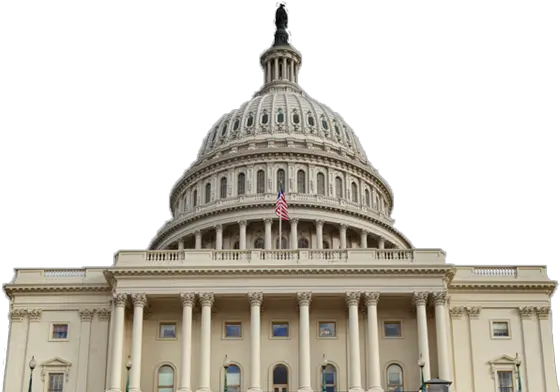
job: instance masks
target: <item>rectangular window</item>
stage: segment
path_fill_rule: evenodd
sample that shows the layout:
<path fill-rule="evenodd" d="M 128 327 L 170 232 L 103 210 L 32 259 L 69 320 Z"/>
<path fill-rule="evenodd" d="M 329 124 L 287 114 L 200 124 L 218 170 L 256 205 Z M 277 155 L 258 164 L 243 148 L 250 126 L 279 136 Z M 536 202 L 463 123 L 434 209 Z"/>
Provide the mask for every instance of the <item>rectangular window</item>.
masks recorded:
<path fill-rule="evenodd" d="M 175 339 L 176 337 L 176 323 L 166 322 L 168 323 L 160 323 L 159 328 L 159 338 L 162 339 Z"/>
<path fill-rule="evenodd" d="M 514 392 L 513 383 L 513 372 L 509 371 L 499 371 L 497 372 L 498 378 L 498 392 Z"/>
<path fill-rule="evenodd" d="M 384 336 L 389 338 L 402 337 L 402 333 L 401 322 L 399 321 L 385 321 L 384 324 Z"/>
<path fill-rule="evenodd" d="M 330 321 L 323 321 L 319 322 L 319 337 L 336 337 L 336 322 Z"/>
<path fill-rule="evenodd" d="M 242 336 L 242 323 L 240 322 L 226 322 L 224 328 L 225 329 L 224 334 L 226 338 L 241 338 Z"/>
<path fill-rule="evenodd" d="M 272 336 L 275 337 L 289 337 L 289 323 L 287 322 L 272 322 Z"/>
<path fill-rule="evenodd" d="M 50 373 L 48 377 L 48 392 L 63 392 L 64 375 L 61 373 Z"/>
<path fill-rule="evenodd" d="M 54 340 L 64 340 L 68 339 L 68 324 L 53 324 L 52 327 L 52 334 L 51 338 Z"/>
<path fill-rule="evenodd" d="M 510 337 L 509 324 L 507 321 L 494 321 L 496 322 L 492 322 L 492 333 L 493 337 Z"/>

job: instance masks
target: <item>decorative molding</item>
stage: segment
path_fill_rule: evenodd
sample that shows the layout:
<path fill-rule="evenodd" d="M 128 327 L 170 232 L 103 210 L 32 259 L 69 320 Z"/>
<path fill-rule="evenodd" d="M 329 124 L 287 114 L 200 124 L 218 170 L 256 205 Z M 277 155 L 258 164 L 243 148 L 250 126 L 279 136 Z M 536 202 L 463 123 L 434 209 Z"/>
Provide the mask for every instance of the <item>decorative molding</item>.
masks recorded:
<path fill-rule="evenodd" d="M 521 319 L 525 319 L 527 320 L 532 318 L 534 311 L 533 307 L 529 306 L 524 306 L 522 307 L 518 307 L 518 311 L 520 315 Z"/>
<path fill-rule="evenodd" d="M 534 309 L 539 320 L 545 320 L 549 318 L 551 310 L 550 306 L 543 306 L 539 307 L 535 307 Z"/>
<path fill-rule="evenodd" d="M 475 306 L 477 307 L 465 307 L 465 310 L 468 315 L 470 319 L 477 319 L 480 315 L 481 311 L 481 307 Z"/>
<path fill-rule="evenodd" d="M 12 322 L 17 321 L 22 321 L 26 316 L 27 318 L 27 310 L 25 309 L 14 309 L 9 311 L 9 317 Z"/>
<path fill-rule="evenodd" d="M 210 292 L 206 292 L 208 293 L 199 293 L 199 301 L 201 306 L 204 307 L 212 307 L 214 303 L 214 294 Z"/>
<path fill-rule="evenodd" d="M 301 306 L 310 306 L 312 298 L 312 293 L 310 292 L 299 292 L 297 293 L 297 297 L 298 305 Z"/>
<path fill-rule="evenodd" d="M 65 360 L 58 357 L 55 357 L 46 361 L 41 364 L 41 379 L 44 383 L 47 373 L 63 373 L 65 376 L 65 381 L 68 382 L 70 369 L 72 365 L 71 363 Z"/>
<path fill-rule="evenodd" d="M 70 285 L 48 284 L 42 283 L 35 286 L 8 285 L 4 286 L 4 291 L 9 298 L 13 298 L 16 294 L 27 293 L 82 293 L 86 292 L 91 293 L 107 293 L 111 292 L 111 287 L 108 285 Z"/>
<path fill-rule="evenodd" d="M 377 306 L 378 303 L 380 298 L 380 293 L 378 292 L 365 292 L 364 294 L 364 298 L 366 306 Z"/>
<path fill-rule="evenodd" d="M 454 291 L 458 290 L 469 291 L 480 291 L 484 290 L 493 291 L 503 291 L 501 292 L 518 290 L 523 292 L 532 291 L 544 292 L 550 296 L 554 293 L 557 284 L 555 282 L 541 283 L 509 283 L 487 282 L 482 282 L 478 283 L 453 283 L 448 287 Z"/>
<path fill-rule="evenodd" d="M 134 307 L 139 307 L 143 308 L 146 307 L 147 303 L 147 298 L 146 294 L 142 293 L 134 293 L 132 294 L 131 295 L 131 299 Z"/>
<path fill-rule="evenodd" d="M 361 296 L 361 292 L 347 292 L 346 291 L 345 296 L 346 303 L 348 307 L 354 306 L 358 306 L 360 301 Z"/>
<path fill-rule="evenodd" d="M 249 292 L 248 295 L 248 299 L 251 306 L 255 305 L 257 306 L 261 306 L 263 301 L 263 293 L 261 292 Z"/>
<path fill-rule="evenodd" d="M 113 298 L 115 307 L 125 307 L 127 302 L 128 294 L 126 293 L 113 293 Z"/>
<path fill-rule="evenodd" d="M 80 311 L 79 309 L 80 320 L 83 322 L 91 322 L 93 318 L 95 311 L 94 309 L 81 309 Z"/>
<path fill-rule="evenodd" d="M 196 301 L 195 303 L 196 298 L 195 293 L 180 293 L 180 297 L 181 301 L 183 307 L 189 307 L 194 308 Z"/>
<path fill-rule="evenodd" d="M 452 318 L 462 318 L 462 317 L 466 312 L 466 311 L 465 307 L 459 306 L 455 307 L 451 307 L 449 311 Z"/>
<path fill-rule="evenodd" d="M 413 303 L 417 306 L 426 306 L 426 305 L 428 298 L 428 292 L 414 292 L 412 297 Z"/>
<path fill-rule="evenodd" d="M 446 305 L 448 296 L 447 292 L 443 291 L 441 292 L 436 292 L 432 294 L 432 299 L 435 306 L 442 306 Z"/>
<path fill-rule="evenodd" d="M 31 309 L 27 311 L 27 316 L 28 316 L 30 321 L 40 321 L 41 319 L 42 313 L 42 309 Z"/>
<path fill-rule="evenodd" d="M 100 309 L 96 309 L 96 312 L 99 320 L 102 321 L 108 321 L 111 315 L 111 310 L 106 308 L 102 308 Z"/>

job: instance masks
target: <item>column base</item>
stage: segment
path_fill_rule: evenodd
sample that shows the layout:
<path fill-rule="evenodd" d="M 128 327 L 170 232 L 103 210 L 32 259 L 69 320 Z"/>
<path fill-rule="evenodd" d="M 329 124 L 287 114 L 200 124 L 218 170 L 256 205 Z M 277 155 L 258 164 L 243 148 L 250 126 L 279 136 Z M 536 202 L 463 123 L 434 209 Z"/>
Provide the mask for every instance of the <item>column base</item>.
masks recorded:
<path fill-rule="evenodd" d="M 362 387 L 358 386 L 356 387 L 351 387 L 349 390 L 349 392 L 364 392 L 364 389 Z"/>
<path fill-rule="evenodd" d="M 255 387 L 251 387 L 246 391 L 249 392 L 262 392 L 262 389 L 260 388 Z"/>
<path fill-rule="evenodd" d="M 200 387 L 200 388 L 195 391 L 197 392 L 212 392 L 210 388 L 208 387 Z"/>
<path fill-rule="evenodd" d="M 313 392 L 312 388 L 310 387 L 300 387 L 298 390 L 298 392 Z"/>
<path fill-rule="evenodd" d="M 383 388 L 379 386 L 374 386 L 376 387 L 372 387 L 368 388 L 367 392 L 384 392 Z"/>
<path fill-rule="evenodd" d="M 191 388 L 187 387 L 179 387 L 177 390 L 177 392 L 192 392 Z"/>
<path fill-rule="evenodd" d="M 142 392 L 140 388 L 136 388 L 134 387 L 130 388 L 130 386 L 128 391 L 131 392 Z"/>
<path fill-rule="evenodd" d="M 107 389 L 106 392 L 121 392 L 121 389 L 119 388 L 109 388 L 111 389 Z"/>

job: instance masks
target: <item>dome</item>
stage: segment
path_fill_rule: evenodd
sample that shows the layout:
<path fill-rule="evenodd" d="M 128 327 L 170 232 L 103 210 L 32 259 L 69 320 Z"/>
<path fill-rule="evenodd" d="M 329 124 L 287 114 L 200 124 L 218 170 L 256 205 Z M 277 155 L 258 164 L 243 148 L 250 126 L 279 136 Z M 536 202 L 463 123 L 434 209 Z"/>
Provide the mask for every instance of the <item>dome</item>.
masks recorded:
<path fill-rule="evenodd" d="M 391 214 L 393 207 L 393 195 L 389 185 L 369 162 L 357 135 L 341 116 L 326 105 L 314 99 L 301 88 L 298 78 L 303 56 L 289 43 L 286 20 L 277 26 L 273 45 L 260 56 L 260 63 L 264 72 L 263 85 L 250 100 L 218 119 L 203 139 L 197 158 L 173 187 L 170 198 L 170 206 L 173 217 L 160 229 L 150 245 L 150 249 L 213 248 L 217 250 L 282 249 L 345 249 L 351 247 L 375 249 L 411 249 L 410 241 L 395 228 Z M 274 212 L 279 189 L 284 191 L 288 202 L 290 219 L 282 226 Z M 240 257 L 237 252 L 226 257 Z M 278 227 L 272 227 L 272 221 L 278 222 Z"/>

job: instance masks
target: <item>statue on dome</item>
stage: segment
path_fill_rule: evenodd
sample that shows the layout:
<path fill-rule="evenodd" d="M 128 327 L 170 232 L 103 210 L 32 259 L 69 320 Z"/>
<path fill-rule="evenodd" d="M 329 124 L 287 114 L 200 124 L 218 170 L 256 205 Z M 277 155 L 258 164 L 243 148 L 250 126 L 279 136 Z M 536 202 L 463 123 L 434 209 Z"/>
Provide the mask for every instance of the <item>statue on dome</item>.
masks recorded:
<path fill-rule="evenodd" d="M 275 20 L 276 28 L 279 30 L 283 30 L 287 29 L 288 23 L 288 16 L 285 8 L 285 4 L 281 3 L 277 9 L 276 14 Z"/>

